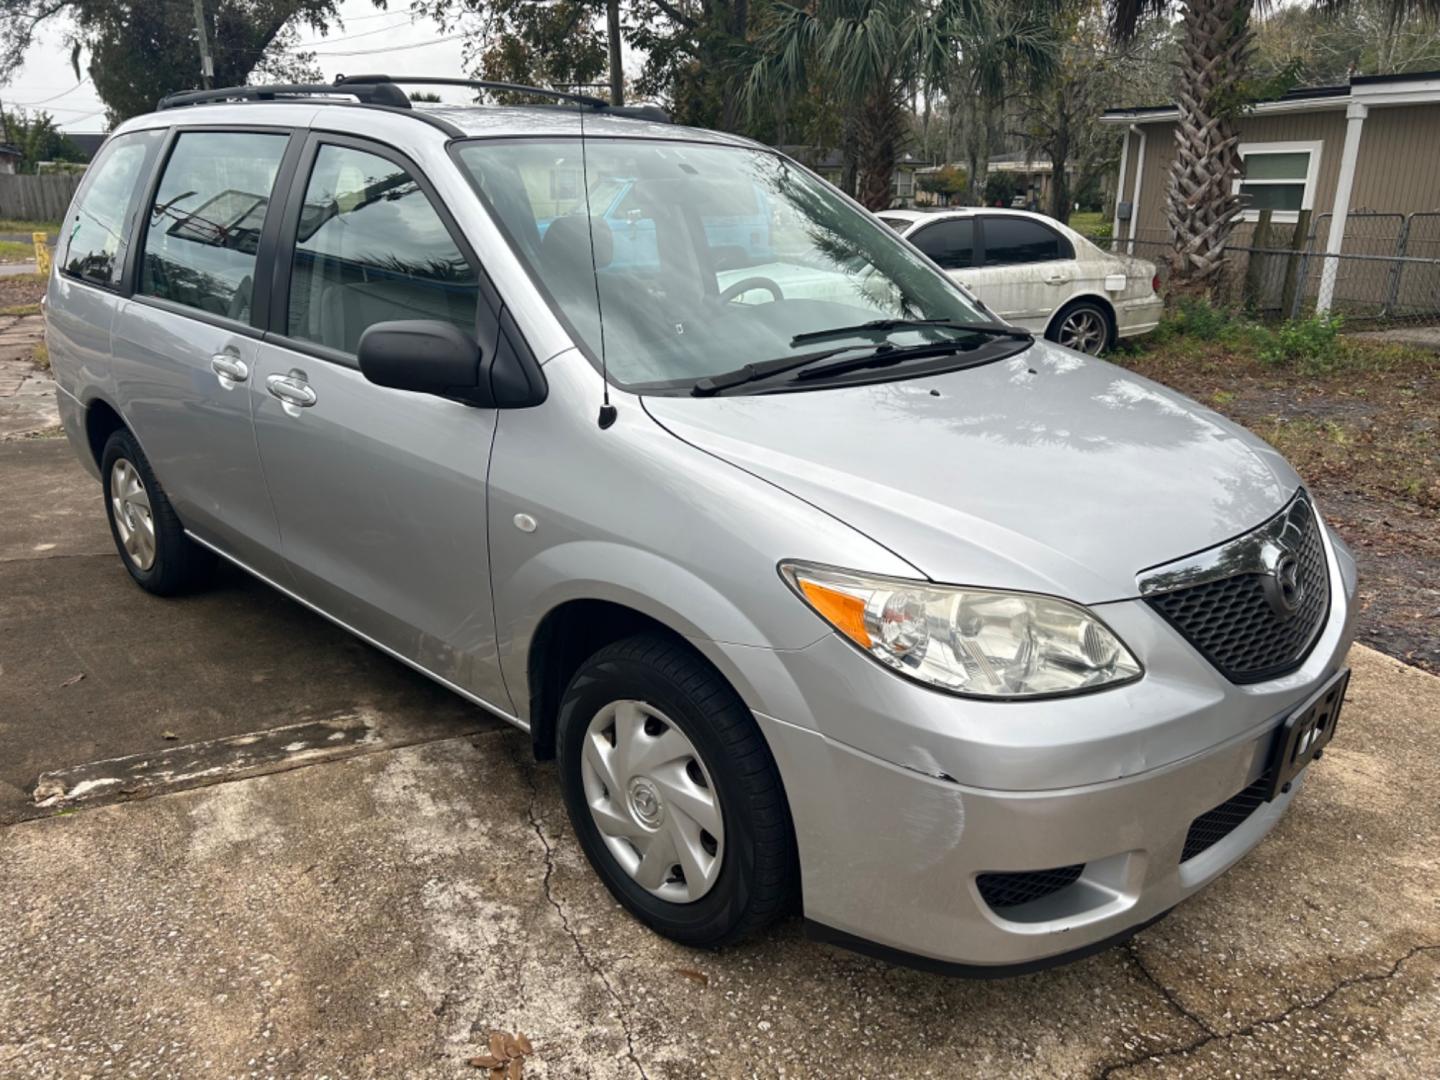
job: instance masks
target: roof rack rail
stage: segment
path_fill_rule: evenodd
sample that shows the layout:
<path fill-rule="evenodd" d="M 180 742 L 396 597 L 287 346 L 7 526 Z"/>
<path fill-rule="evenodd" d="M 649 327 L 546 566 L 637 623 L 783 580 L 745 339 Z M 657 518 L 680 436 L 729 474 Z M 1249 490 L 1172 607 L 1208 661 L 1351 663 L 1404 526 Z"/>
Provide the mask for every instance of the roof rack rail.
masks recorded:
<path fill-rule="evenodd" d="M 408 77 L 379 74 L 368 74 L 352 76 L 337 75 L 335 87 L 374 86 L 386 84 L 439 85 L 462 86 L 474 89 L 513 93 L 530 94 L 587 105 L 602 110 L 607 110 L 612 107 L 602 99 L 594 96 L 552 89 L 505 82 L 429 76 Z"/>
<path fill-rule="evenodd" d="M 338 75 L 333 83 L 285 84 L 228 87 L 172 93 L 159 100 L 160 110 L 207 103 L 329 98 L 341 95 L 352 97 L 362 104 L 402 109 L 412 109 L 411 100 L 397 84 L 458 86 L 493 92 L 536 95 L 585 106 L 608 115 L 666 123 L 672 122 L 669 113 L 655 105 L 612 106 L 600 98 L 585 94 L 505 82 L 428 76 L 413 77 L 367 74 L 350 76 Z"/>
<path fill-rule="evenodd" d="M 317 96 L 343 94 L 351 96 L 364 104 L 382 105 L 393 108 L 411 108 L 410 100 L 399 88 L 388 82 L 361 83 L 352 87 L 326 83 L 304 84 L 276 84 L 256 86 L 238 86 L 177 92 L 161 98 L 157 107 L 161 110 L 198 104 L 232 101 L 271 101 L 287 98 L 312 98 Z"/>
<path fill-rule="evenodd" d="M 503 93 L 531 94 L 584 105 L 609 115 L 667 123 L 671 122 L 671 116 L 659 106 L 647 104 L 624 106 L 615 106 L 598 97 L 574 92 L 505 82 L 429 76 L 410 77 L 379 74 L 337 76 L 336 86 L 357 86 L 389 84 L 439 85 L 458 86 Z"/>

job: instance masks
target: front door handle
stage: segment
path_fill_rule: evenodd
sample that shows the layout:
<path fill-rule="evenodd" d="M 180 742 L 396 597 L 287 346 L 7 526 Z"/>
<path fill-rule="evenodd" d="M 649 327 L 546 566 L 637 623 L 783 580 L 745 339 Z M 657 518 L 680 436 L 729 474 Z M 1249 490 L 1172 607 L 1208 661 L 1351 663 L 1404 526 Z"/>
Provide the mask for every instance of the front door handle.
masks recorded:
<path fill-rule="evenodd" d="M 314 391 L 305 381 L 292 376 L 276 374 L 266 378 L 267 387 L 270 393 L 287 405 L 303 408 L 313 406 L 318 399 Z"/>
<path fill-rule="evenodd" d="M 1053 274 L 1045 279 L 1047 284 L 1058 286 L 1070 283 L 1070 277 L 1058 274 Z"/>
<path fill-rule="evenodd" d="M 249 373 L 248 366 L 237 356 L 227 353 L 219 353 L 212 356 L 211 361 L 211 369 L 219 378 L 235 383 L 247 381 Z"/>

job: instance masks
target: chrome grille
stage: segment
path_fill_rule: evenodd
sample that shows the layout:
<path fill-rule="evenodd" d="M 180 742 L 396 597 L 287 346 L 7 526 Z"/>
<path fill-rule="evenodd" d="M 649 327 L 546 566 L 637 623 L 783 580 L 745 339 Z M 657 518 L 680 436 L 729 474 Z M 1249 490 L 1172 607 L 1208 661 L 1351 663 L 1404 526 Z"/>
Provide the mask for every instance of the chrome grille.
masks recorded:
<path fill-rule="evenodd" d="M 1320 526 L 1303 492 L 1281 513 L 1247 536 L 1142 579 L 1142 593 L 1152 606 L 1230 680 L 1237 683 L 1258 682 L 1290 672 L 1303 662 L 1323 625 L 1329 606 L 1329 574 Z"/>

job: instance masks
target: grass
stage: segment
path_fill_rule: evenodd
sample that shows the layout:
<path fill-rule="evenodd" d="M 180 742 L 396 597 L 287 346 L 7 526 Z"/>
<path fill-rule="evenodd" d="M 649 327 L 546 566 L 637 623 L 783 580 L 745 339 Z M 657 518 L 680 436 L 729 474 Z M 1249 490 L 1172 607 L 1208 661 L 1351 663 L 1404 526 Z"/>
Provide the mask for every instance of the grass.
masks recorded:
<path fill-rule="evenodd" d="M 37 303 L 24 304 L 0 308 L 0 317 L 18 317 L 36 315 L 41 313 L 41 304 Z"/>
<path fill-rule="evenodd" d="M 1107 220 L 1103 212 L 1073 212 L 1069 219 L 1069 226 L 1086 237 L 1108 237 L 1111 226 L 1111 221 Z"/>
<path fill-rule="evenodd" d="M 40 231 L 44 231 L 48 233 L 58 233 L 61 226 L 60 221 L 28 221 L 16 219 L 0 218 L 0 233 L 30 233 Z"/>
<path fill-rule="evenodd" d="M 44 342 L 35 344 L 32 354 L 32 359 L 36 367 L 46 371 L 50 370 L 50 360 L 48 352 L 48 348 Z"/>
<path fill-rule="evenodd" d="M 12 241 L 0 240 L 0 261 L 13 262 L 29 260 L 34 257 L 34 244 Z"/>

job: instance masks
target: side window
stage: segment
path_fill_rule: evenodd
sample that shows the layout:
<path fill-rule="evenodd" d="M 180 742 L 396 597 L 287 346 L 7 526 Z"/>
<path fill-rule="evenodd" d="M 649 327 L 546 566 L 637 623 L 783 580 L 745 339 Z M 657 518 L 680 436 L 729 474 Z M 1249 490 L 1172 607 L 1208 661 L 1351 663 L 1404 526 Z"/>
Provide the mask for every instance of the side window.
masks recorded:
<path fill-rule="evenodd" d="M 1016 264 L 1072 258 L 1074 253 L 1069 244 L 1056 232 L 1037 222 L 1020 217 L 986 216 L 984 220 L 985 238 L 985 262 L 987 266 Z"/>
<path fill-rule="evenodd" d="M 943 269 L 962 269 L 974 266 L 974 221 L 969 218 L 955 218 L 933 223 L 918 231 L 912 242 Z"/>
<path fill-rule="evenodd" d="M 479 293 L 477 271 L 466 260 L 420 186 L 404 168 L 384 157 L 351 148 L 322 144 L 307 185 L 296 238 L 289 293 L 288 334 L 353 354 L 364 330 L 378 321 L 425 319 L 448 321 L 473 334 Z"/>
<path fill-rule="evenodd" d="M 86 184 L 77 201 L 61 266 L 66 273 L 103 286 L 117 285 L 122 273 L 128 241 L 130 207 L 151 145 L 161 133 L 146 131 L 116 137 L 106 145 L 90 168 Z"/>
<path fill-rule="evenodd" d="M 178 136 L 151 206 L 138 292 L 244 322 L 249 320 L 259 237 L 288 135 L 230 132 L 185 132 Z"/>

